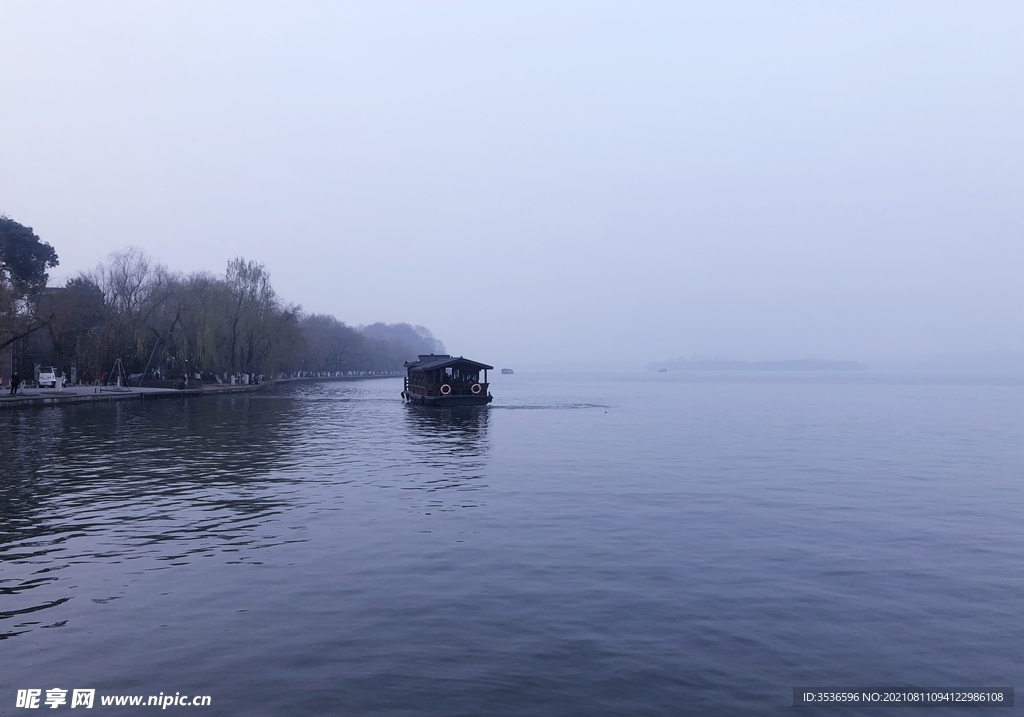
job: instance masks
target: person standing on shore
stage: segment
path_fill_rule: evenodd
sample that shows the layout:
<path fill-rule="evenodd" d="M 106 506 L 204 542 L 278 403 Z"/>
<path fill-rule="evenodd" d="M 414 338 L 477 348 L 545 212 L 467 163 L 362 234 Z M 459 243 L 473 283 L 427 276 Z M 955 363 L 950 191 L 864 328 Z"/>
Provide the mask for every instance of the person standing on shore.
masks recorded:
<path fill-rule="evenodd" d="M 11 383 L 10 396 L 16 396 L 21 380 L 20 376 L 15 369 L 11 377 Z"/>

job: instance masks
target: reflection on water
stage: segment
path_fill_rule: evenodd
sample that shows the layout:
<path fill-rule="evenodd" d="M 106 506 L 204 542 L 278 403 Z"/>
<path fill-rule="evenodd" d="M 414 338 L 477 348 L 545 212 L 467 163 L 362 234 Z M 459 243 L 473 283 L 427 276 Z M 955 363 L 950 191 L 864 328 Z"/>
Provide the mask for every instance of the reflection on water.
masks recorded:
<path fill-rule="evenodd" d="M 270 545 L 294 538 L 277 535 L 254 536 L 253 530 L 289 505 L 285 493 L 267 490 L 267 482 L 282 480 L 279 469 L 288 462 L 289 449 L 282 430 L 295 415 L 293 402 L 276 400 L 271 411 L 262 396 L 239 396 L 205 399 L 78 405 L 7 413 L 0 457 L 0 559 L 3 563 L 0 594 L 6 597 L 0 617 L 5 620 L 65 603 L 70 597 L 56 597 L 46 589 L 73 565 L 138 561 L 138 570 L 154 570 L 222 551 L 240 551 L 259 545 Z M 2 631 L 1 637 L 11 637 L 42 621 L 21 622 Z"/>
<path fill-rule="evenodd" d="M 64 604 L 71 598 L 48 590 L 78 564 L 131 562 L 142 572 L 184 565 L 202 557 L 230 553 L 230 562 L 260 563 L 259 550 L 281 544 L 303 542 L 300 525 L 283 530 L 274 518 L 287 511 L 306 509 L 312 514 L 344 510 L 346 499 L 334 489 L 342 484 L 428 493 L 407 503 L 410 509 L 427 514 L 478 506 L 487 451 L 487 409 L 417 410 L 358 383 L 300 385 L 263 393 L 174 400 L 65 406 L 51 409 L 6 412 L 0 455 L 0 598 L 0 639 L 16 636 L 48 622 L 21 618 Z M 117 593 L 93 600 L 119 599 Z"/>
<path fill-rule="evenodd" d="M 1024 465 L 1024 386 L 1019 382 L 941 384 L 887 381 L 663 380 L 649 377 L 515 377 L 495 379 L 495 404 L 447 410 L 405 405 L 399 380 L 307 383 L 238 396 L 62 407 L 0 413 L 0 615 L 1 713 L 18 687 L 97 688 L 98 695 L 168 691 L 213 695 L 218 714 L 589 714 L 782 714 L 794 685 L 870 685 L 889 679 L 918 684 L 1013 685 L 1021 679 L 1019 597 L 1024 585 L 1024 534 L 1019 466 Z"/>
<path fill-rule="evenodd" d="M 442 408 L 405 404 L 405 421 L 411 453 L 410 460 L 418 469 L 408 475 L 414 478 L 405 488 L 432 491 L 459 491 L 459 497 L 448 501 L 441 496 L 432 496 L 428 504 L 432 510 L 451 510 L 457 507 L 478 507 L 479 496 L 465 494 L 486 488 L 484 473 L 487 464 L 489 445 L 487 439 L 488 406 Z"/>
<path fill-rule="evenodd" d="M 406 423 L 409 442 L 424 459 L 437 459 L 435 464 L 457 470 L 470 464 L 480 467 L 487 452 L 487 426 L 489 411 L 488 407 L 471 407 L 439 408 L 406 404 Z"/>

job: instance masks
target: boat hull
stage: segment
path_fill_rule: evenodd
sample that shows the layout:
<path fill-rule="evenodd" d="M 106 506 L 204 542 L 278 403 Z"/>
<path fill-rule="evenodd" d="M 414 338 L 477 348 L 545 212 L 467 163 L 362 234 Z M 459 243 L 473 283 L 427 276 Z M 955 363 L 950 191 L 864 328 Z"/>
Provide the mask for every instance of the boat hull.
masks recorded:
<path fill-rule="evenodd" d="M 407 402 L 419 405 L 446 407 L 471 406 L 485 405 L 491 402 L 494 398 L 490 395 L 473 395 L 443 396 L 422 396 L 403 391 L 402 396 Z"/>

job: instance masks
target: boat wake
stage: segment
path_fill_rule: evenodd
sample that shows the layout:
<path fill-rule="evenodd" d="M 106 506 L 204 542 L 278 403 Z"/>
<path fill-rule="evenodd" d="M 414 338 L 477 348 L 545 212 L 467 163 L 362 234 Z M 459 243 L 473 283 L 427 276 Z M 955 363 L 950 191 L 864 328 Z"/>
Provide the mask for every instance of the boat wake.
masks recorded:
<path fill-rule="evenodd" d="M 587 409 L 607 409 L 610 407 L 604 404 L 586 403 L 573 403 L 569 404 L 528 405 L 491 405 L 490 410 L 564 410 Z"/>

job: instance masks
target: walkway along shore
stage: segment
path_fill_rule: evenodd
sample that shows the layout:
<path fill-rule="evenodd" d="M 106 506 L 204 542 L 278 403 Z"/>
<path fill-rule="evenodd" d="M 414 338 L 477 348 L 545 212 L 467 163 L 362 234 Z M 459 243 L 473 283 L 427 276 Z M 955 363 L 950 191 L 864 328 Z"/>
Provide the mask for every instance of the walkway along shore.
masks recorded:
<path fill-rule="evenodd" d="M 21 388 L 16 396 L 9 396 L 9 388 L 5 386 L 0 394 L 0 410 L 19 407 L 42 406 L 53 406 L 70 404 L 132 400 L 147 400 L 180 397 L 218 395 L 257 391 L 277 385 L 295 382 L 318 382 L 363 380 L 395 377 L 387 376 L 368 375 L 364 376 L 328 377 L 292 377 L 265 382 L 257 385 L 210 385 L 200 388 L 177 390 L 179 389 L 138 387 L 124 388 L 85 386 L 66 387 L 59 391 L 55 389 Z"/>
<path fill-rule="evenodd" d="M 163 388 L 122 388 L 85 386 L 79 387 L 66 387 L 60 391 L 54 389 L 24 388 L 20 389 L 17 396 L 8 396 L 9 390 L 5 386 L 0 398 L 0 410 L 17 407 L 40 406 L 50 406 L 94 402 L 105 402 L 129 400 L 146 400 L 184 396 L 194 396 L 255 391 L 260 389 L 264 385 L 245 385 L 243 386 L 212 386 L 201 388 L 180 390 Z"/>

